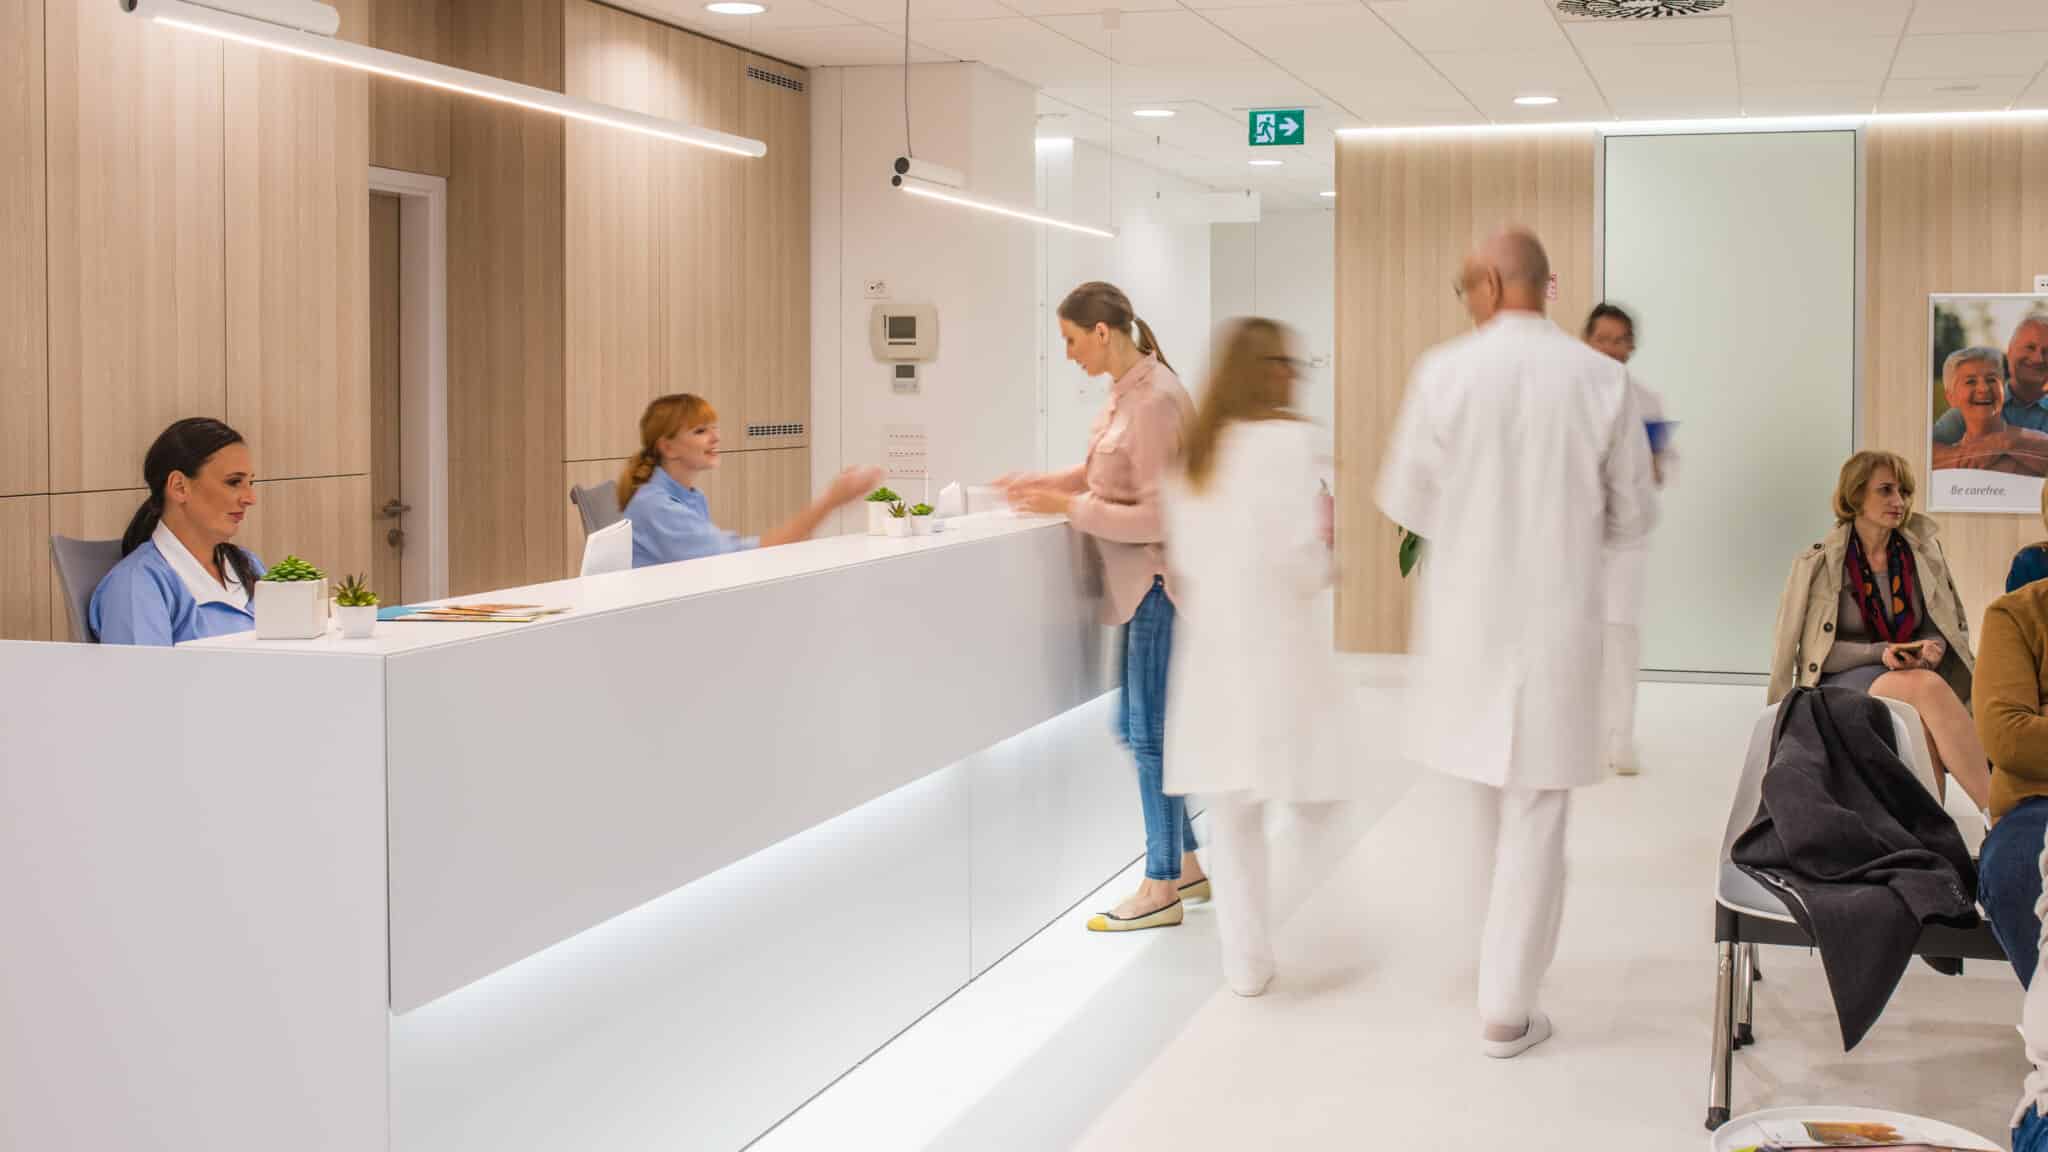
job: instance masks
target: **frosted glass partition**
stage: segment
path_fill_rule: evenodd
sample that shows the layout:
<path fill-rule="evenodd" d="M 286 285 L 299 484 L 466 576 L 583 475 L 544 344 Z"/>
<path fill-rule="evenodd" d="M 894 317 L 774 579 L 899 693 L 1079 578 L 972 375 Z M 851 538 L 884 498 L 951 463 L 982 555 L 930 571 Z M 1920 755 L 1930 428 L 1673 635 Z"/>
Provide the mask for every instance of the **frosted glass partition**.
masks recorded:
<path fill-rule="evenodd" d="M 1667 493 L 1651 559 L 1642 660 L 1649 671 L 1767 673 L 1776 607 L 1790 560 L 1830 528 L 1829 499 L 1841 462 L 1853 448 L 1857 334 L 1857 138 L 1852 131 L 1739 134 L 1611 136 L 1605 141 L 1603 208 L 1604 294 L 1637 316 L 1640 351 L 1632 364 L 1644 383 L 1663 394 L 1683 458 L 1681 474 Z"/>

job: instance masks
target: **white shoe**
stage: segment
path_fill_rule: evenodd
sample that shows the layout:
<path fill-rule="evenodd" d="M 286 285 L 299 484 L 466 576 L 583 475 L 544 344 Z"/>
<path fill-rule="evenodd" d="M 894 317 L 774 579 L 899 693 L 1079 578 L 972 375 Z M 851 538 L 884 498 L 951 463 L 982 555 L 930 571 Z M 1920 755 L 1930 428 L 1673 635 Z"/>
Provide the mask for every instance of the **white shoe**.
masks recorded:
<path fill-rule="evenodd" d="M 1483 1049 L 1486 1056 L 1495 1059 L 1511 1059 L 1552 1038 L 1553 1030 L 1549 1018 L 1541 1012 L 1531 1012 L 1524 1034 L 1514 1039 L 1502 1041 L 1485 1040 Z"/>

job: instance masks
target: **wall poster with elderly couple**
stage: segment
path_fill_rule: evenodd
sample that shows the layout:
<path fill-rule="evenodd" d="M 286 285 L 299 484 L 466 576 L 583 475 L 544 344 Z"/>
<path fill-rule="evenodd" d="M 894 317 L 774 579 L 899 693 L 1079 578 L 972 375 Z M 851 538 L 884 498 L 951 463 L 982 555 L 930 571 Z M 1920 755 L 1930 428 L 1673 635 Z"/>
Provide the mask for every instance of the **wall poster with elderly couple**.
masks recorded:
<path fill-rule="evenodd" d="M 1932 419 L 1926 505 L 1932 511 L 2005 512 L 2039 516 L 2044 476 L 2048 478 L 2048 294 L 1939 294 L 1930 296 Z"/>

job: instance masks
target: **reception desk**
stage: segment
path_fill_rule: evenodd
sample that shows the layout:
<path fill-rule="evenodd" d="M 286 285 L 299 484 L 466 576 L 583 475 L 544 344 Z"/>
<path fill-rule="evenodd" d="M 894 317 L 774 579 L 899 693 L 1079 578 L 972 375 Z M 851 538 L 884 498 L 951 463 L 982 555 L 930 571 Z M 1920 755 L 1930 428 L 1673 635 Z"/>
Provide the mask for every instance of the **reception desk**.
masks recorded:
<path fill-rule="evenodd" d="M 566 608 L 566 614 L 526 625 L 385 622 L 371 640 L 261 641 L 244 634 L 166 650 L 0 643 L 5 743 L 0 849 L 0 1146 L 32 1148 L 740 1148 L 1129 862 L 1142 847 L 1129 769 L 1111 736 L 1105 641 L 1080 541 L 1062 522 L 996 516 L 911 541 L 853 536 L 477 596 Z"/>

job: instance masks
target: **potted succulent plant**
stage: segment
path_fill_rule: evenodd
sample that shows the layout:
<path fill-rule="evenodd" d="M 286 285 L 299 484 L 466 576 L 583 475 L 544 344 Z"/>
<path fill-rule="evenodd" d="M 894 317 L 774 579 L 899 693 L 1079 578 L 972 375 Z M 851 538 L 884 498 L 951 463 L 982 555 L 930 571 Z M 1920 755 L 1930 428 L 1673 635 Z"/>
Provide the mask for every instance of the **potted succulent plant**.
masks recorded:
<path fill-rule="evenodd" d="M 934 534 L 940 530 L 943 522 L 935 516 L 933 507 L 927 503 L 920 503 L 910 507 L 909 514 L 912 525 L 912 534 L 919 536 Z"/>
<path fill-rule="evenodd" d="M 335 597 L 336 611 L 343 637 L 353 639 L 365 639 L 372 635 L 377 622 L 378 596 L 371 591 L 359 575 L 345 577 L 337 590 Z"/>
<path fill-rule="evenodd" d="M 904 538 L 912 535 L 914 523 L 907 506 L 900 501 L 886 505 L 888 519 L 885 525 L 885 535 L 895 538 Z"/>
<path fill-rule="evenodd" d="M 892 516 L 889 510 L 891 505 L 900 503 L 901 497 L 885 486 L 876 489 L 866 497 L 868 513 L 867 531 L 869 535 L 885 535 Z"/>
<path fill-rule="evenodd" d="M 269 568 L 257 583 L 254 600 L 257 637 L 265 639 L 308 639 L 325 635 L 328 621 L 328 589 L 325 573 L 292 554 L 283 560 Z"/>

